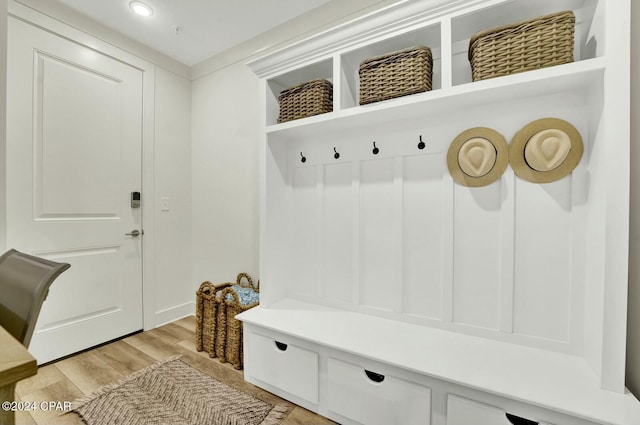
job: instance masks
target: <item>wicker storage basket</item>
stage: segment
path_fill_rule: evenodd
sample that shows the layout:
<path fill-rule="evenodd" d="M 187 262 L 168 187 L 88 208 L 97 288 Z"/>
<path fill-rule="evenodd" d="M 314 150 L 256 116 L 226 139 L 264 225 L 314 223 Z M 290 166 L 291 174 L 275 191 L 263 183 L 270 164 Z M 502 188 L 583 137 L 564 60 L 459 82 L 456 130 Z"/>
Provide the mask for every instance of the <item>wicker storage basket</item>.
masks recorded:
<path fill-rule="evenodd" d="M 412 94 L 428 91 L 432 90 L 432 76 L 433 60 L 430 48 L 423 46 L 417 46 L 411 48 L 368 59 L 362 62 L 359 69 L 360 85 L 360 96 L 359 103 L 362 105 Z"/>
<path fill-rule="evenodd" d="M 245 305 L 241 303 L 238 294 L 232 286 L 227 286 L 217 292 L 215 299 L 218 306 L 217 312 L 218 316 L 217 333 L 215 340 L 216 355 L 221 362 L 229 362 L 237 369 L 243 368 L 243 332 L 242 323 L 235 318 L 236 315 L 258 305 L 258 302 Z M 237 285 L 250 288 L 259 293 L 259 285 L 254 285 L 250 276 L 245 273 L 240 273 L 237 278 Z M 247 283 L 242 282 L 244 277 Z"/>
<path fill-rule="evenodd" d="M 283 90 L 278 98 L 279 104 L 279 114 L 278 121 L 279 123 L 330 112 L 333 110 L 333 86 L 331 82 L 325 79 L 317 79 Z"/>
<path fill-rule="evenodd" d="M 575 21 L 575 17 L 572 11 L 564 11 L 483 31 L 476 34 L 470 39 L 468 55 L 472 70 L 472 80 L 477 81 L 566 63 L 573 62 Z"/>
<path fill-rule="evenodd" d="M 206 351 L 210 357 L 215 357 L 215 347 L 217 334 L 218 310 L 218 304 L 215 298 L 215 293 L 233 284 L 229 283 L 224 283 L 216 285 L 208 281 L 204 281 L 200 286 L 196 294 L 196 351 Z"/>

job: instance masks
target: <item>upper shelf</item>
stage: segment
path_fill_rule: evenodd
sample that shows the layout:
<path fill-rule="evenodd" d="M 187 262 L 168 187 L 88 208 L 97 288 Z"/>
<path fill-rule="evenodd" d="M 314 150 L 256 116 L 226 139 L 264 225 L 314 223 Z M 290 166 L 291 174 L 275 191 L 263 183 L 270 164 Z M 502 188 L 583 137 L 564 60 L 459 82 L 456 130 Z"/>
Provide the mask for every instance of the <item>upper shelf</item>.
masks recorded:
<path fill-rule="evenodd" d="M 382 120 L 389 122 L 400 119 L 420 118 L 437 113 L 445 113 L 461 109 L 462 104 L 466 108 L 498 102 L 502 102 L 563 91 L 590 90 L 594 87 L 599 87 L 602 82 L 605 68 L 605 58 L 596 58 L 587 60 L 504 77 L 465 84 L 385 101 L 331 112 L 302 119 L 267 126 L 266 131 L 270 141 L 284 141 L 312 137 L 321 133 L 325 135 L 371 125 Z"/>
<path fill-rule="evenodd" d="M 306 119 L 303 125 L 362 113 L 359 103 L 359 65 L 366 59 L 418 45 L 424 45 L 431 49 L 433 57 L 432 91 L 382 105 L 373 105 L 368 110 L 386 109 L 391 105 L 397 106 L 420 103 L 427 100 L 440 100 L 433 105 L 439 107 L 461 94 L 484 92 L 488 90 L 499 93 L 499 86 L 512 87 L 540 80 L 555 79 L 572 74 L 603 67 L 603 61 L 593 61 L 605 55 L 602 39 L 604 29 L 602 9 L 595 0 L 496 0 L 489 4 L 463 0 L 458 8 L 438 8 L 438 0 L 434 0 L 428 10 L 413 10 L 406 5 L 394 20 L 372 31 L 370 22 L 363 28 L 356 22 L 304 41 L 288 49 L 288 60 L 282 59 L 277 66 L 278 53 L 249 64 L 258 74 L 261 68 L 272 73 L 267 75 L 266 124 L 269 133 L 277 122 L 278 112 L 278 96 L 282 90 L 313 79 L 323 78 L 333 82 L 334 111 L 326 116 Z M 528 72 L 526 77 L 500 78 L 490 83 L 476 82 L 471 86 L 471 71 L 468 59 L 469 40 L 478 31 L 563 10 L 572 10 L 576 17 L 574 52 L 576 64 L 559 67 L 561 71 L 554 70 L 547 73 L 539 71 Z M 271 69 L 263 61 L 275 62 Z M 337 40 L 359 40 L 351 43 Z M 276 126 L 283 129 L 290 126 Z M 385 13 L 395 12 L 385 9 Z"/>

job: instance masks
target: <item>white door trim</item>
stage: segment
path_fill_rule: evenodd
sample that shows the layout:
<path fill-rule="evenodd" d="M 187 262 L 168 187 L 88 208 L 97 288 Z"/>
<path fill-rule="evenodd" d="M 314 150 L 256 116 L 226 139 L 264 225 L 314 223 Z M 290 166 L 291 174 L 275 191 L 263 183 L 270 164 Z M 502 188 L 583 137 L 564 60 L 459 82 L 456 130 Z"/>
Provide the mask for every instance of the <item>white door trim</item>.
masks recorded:
<path fill-rule="evenodd" d="M 143 324 L 144 330 L 152 329 L 158 325 L 155 319 L 155 261 L 154 231 L 155 225 L 154 175 L 155 107 L 155 65 L 125 51 L 105 41 L 96 38 L 44 14 L 11 0 L 9 4 L 9 16 L 20 20 L 99 52 L 141 70 L 143 74 L 143 112 L 142 157 L 142 217 L 143 229 L 147 229 L 142 240 L 143 247 L 142 264 L 143 314 Z"/>
<path fill-rule="evenodd" d="M 143 128 L 142 151 L 142 217 L 143 229 L 148 229 L 142 237 L 142 261 L 143 271 L 142 275 L 143 297 L 143 324 L 144 330 L 152 329 L 158 325 L 155 321 L 155 291 L 156 287 L 154 254 L 155 250 L 154 238 L 156 233 L 151 230 L 155 229 L 155 203 L 154 172 L 155 164 L 154 160 L 155 132 L 155 67 L 149 63 L 149 67 L 143 70 Z"/>

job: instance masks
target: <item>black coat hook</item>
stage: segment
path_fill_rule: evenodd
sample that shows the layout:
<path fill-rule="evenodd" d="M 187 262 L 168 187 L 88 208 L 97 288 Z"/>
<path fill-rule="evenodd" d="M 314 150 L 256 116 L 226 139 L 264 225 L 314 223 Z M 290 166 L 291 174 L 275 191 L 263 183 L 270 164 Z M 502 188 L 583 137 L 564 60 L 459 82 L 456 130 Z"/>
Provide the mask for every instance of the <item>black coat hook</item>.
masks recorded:
<path fill-rule="evenodd" d="M 304 153 L 300 152 L 300 157 L 301 157 L 300 161 L 303 163 L 307 162 L 306 161 L 306 157 L 302 154 Z"/>
<path fill-rule="evenodd" d="M 339 159 L 340 157 L 340 155 L 337 151 L 335 147 L 333 148 L 334 152 L 334 157 L 335 159 Z"/>
<path fill-rule="evenodd" d="M 372 152 L 375 156 L 376 155 L 379 153 L 379 149 L 380 148 L 376 147 L 376 143 L 374 140 L 373 144 L 373 148 Z"/>
<path fill-rule="evenodd" d="M 420 135 L 419 138 L 420 141 L 417 146 L 420 150 L 424 149 L 426 146 L 425 142 L 423 142 L 422 137 L 422 135 Z"/>

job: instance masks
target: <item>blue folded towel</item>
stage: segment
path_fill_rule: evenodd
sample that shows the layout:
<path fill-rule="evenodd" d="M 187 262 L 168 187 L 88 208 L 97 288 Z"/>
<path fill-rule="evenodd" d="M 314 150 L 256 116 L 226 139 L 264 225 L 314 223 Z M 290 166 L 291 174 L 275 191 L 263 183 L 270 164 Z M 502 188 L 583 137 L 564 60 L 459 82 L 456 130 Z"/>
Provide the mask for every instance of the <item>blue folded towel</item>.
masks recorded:
<path fill-rule="evenodd" d="M 241 305 L 249 305 L 254 303 L 259 302 L 259 293 L 251 288 L 243 287 L 239 285 L 233 285 L 232 287 L 237 294 Z M 226 300 L 231 301 L 234 299 L 232 295 L 228 293 L 225 298 Z"/>

